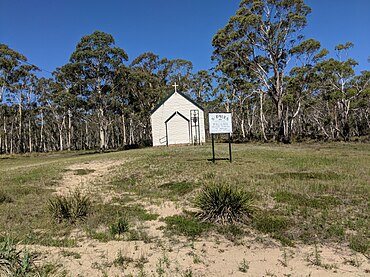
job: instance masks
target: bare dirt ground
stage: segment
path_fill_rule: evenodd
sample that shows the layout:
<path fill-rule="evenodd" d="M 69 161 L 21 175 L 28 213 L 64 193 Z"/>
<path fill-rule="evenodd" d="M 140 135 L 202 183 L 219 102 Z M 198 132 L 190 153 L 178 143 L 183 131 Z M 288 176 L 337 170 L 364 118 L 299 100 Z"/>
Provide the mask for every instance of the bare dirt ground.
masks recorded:
<path fill-rule="evenodd" d="M 182 209 L 169 200 L 157 205 L 146 203 L 145 208 L 149 211 L 160 215 L 159 219 L 142 223 L 145 229 L 151 238 L 150 242 L 136 241 L 117 241 L 101 242 L 88 238 L 82 231 L 77 231 L 74 235 L 79 241 L 77 247 L 67 248 L 49 247 L 33 245 L 25 248 L 41 253 L 39 263 L 51 262 L 62 265 L 60 270 L 66 269 L 70 276 L 214 276 L 370 276 L 370 262 L 366 257 L 347 248 L 336 245 L 320 245 L 316 246 L 298 245 L 294 247 L 282 247 L 278 243 L 268 237 L 254 234 L 252 230 L 247 237 L 240 241 L 232 242 L 217 234 L 212 234 L 207 237 L 191 241 L 183 237 L 171 238 L 164 236 L 162 228 L 166 224 L 160 218 L 181 213 Z M 99 188 L 91 184 L 101 181 L 109 175 L 122 162 L 116 161 L 92 162 L 84 164 L 76 164 L 68 168 L 55 193 L 64 194 L 77 188 L 87 193 L 99 193 Z M 75 174 L 76 170 L 87 170 L 88 174 L 80 175 Z M 106 195 L 102 198 L 109 202 L 111 196 Z"/>

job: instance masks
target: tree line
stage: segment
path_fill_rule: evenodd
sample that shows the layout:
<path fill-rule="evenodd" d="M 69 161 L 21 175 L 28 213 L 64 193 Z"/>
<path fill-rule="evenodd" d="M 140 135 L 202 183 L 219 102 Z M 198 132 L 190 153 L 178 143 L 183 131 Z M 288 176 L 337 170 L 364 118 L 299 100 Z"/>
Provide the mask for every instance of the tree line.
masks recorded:
<path fill-rule="evenodd" d="M 328 49 L 323 49 L 319 41 L 312 39 L 304 39 L 302 32 L 307 23 L 307 16 L 312 10 L 301 0 L 242 0 L 238 9 L 225 26 L 216 33 L 212 41 L 213 53 L 211 58 L 215 66 L 211 69 L 194 72 L 191 61 L 180 59 L 169 60 L 149 52 L 142 54 L 129 63 L 127 53 L 115 44 L 114 38 L 109 34 L 98 31 L 81 38 L 67 63 L 54 71 L 51 78 L 38 77 L 39 68 L 27 62 L 27 58 L 4 44 L 0 44 L 0 153 L 41 152 L 63 150 L 97 149 L 104 150 L 151 144 L 150 112 L 160 100 L 172 91 L 171 83 L 176 82 L 180 84 L 179 90 L 189 95 L 209 112 L 216 111 L 225 111 L 233 113 L 234 139 L 241 141 L 251 140 L 289 142 L 308 139 L 321 140 L 349 140 L 354 137 L 370 136 L 370 71 L 363 71 L 357 76 L 355 72 L 356 61 L 349 57 L 350 50 L 354 45 L 349 42 L 337 45 L 330 56 Z"/>

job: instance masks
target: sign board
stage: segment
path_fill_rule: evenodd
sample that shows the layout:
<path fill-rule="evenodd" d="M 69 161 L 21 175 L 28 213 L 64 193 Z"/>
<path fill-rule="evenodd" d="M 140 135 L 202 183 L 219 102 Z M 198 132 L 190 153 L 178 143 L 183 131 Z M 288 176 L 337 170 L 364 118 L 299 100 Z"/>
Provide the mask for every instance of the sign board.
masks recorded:
<path fill-rule="evenodd" d="M 231 113 L 209 113 L 209 133 L 212 134 L 223 134 L 228 133 L 228 134 L 232 133 L 232 120 Z"/>

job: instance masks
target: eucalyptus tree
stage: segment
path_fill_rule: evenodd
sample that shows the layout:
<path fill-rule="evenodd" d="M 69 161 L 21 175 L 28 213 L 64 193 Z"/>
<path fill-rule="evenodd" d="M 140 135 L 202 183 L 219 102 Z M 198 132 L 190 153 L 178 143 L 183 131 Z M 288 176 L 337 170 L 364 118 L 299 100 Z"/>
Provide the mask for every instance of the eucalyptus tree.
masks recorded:
<path fill-rule="evenodd" d="M 70 63 L 78 66 L 76 73 L 80 73 L 80 78 L 83 89 L 82 95 L 87 104 L 87 112 L 95 115 L 98 128 L 100 144 L 100 149 L 103 150 L 107 148 L 107 133 L 110 122 L 108 116 L 110 99 L 113 94 L 113 81 L 117 70 L 122 63 L 128 59 L 126 52 L 122 49 L 115 46 L 115 41 L 112 35 L 96 30 L 93 34 L 82 37 L 75 50 L 72 54 L 70 59 Z"/>
<path fill-rule="evenodd" d="M 317 130 L 306 130 L 307 126 L 311 126 L 316 125 L 317 121 L 320 125 L 322 120 L 319 120 L 320 110 L 312 110 L 317 106 L 315 94 L 317 81 L 316 69 L 315 65 L 323 60 L 328 53 L 328 50 L 322 48 L 320 42 L 313 39 L 309 39 L 302 42 L 290 50 L 290 54 L 296 58 L 297 65 L 290 70 L 290 76 L 285 76 L 286 88 L 286 94 L 284 98 L 286 120 L 284 122 L 287 133 L 286 140 L 290 142 L 295 132 L 300 128 L 299 136 L 307 136 L 309 132 L 317 133 Z M 314 118 L 315 122 L 310 122 L 312 121 L 311 117 Z M 299 120 L 300 124 L 295 123 Z"/>
<path fill-rule="evenodd" d="M 129 85 L 127 97 L 129 108 L 130 106 L 129 125 L 129 140 L 130 144 L 139 142 L 143 140 L 150 141 L 151 133 L 147 131 L 150 125 L 150 112 L 164 95 L 166 95 L 166 90 L 165 86 L 167 82 L 167 77 L 170 71 L 168 64 L 170 62 L 166 59 L 161 59 L 158 55 L 148 52 L 140 55 L 134 59 L 130 65 L 130 73 L 128 79 Z"/>
<path fill-rule="evenodd" d="M 296 45 L 302 37 L 300 33 L 307 23 L 306 17 L 310 12 L 310 8 L 304 4 L 304 0 L 242 0 L 236 15 L 231 17 L 227 25 L 216 33 L 212 42 L 214 48 L 213 57 L 218 62 L 218 66 L 229 66 L 235 62 L 240 67 L 253 73 L 259 81 L 259 89 L 267 93 L 272 100 L 275 107 L 276 119 L 274 123 L 275 128 L 278 132 L 278 139 L 282 141 L 287 134 L 287 130 L 284 127 L 284 97 L 286 93 L 284 86 L 284 80 L 288 63 L 291 58 L 290 49 Z"/>
<path fill-rule="evenodd" d="M 19 69 L 20 65 L 21 65 L 28 60 L 25 56 L 10 48 L 4 44 L 0 44 L 0 104 L 2 104 L 4 95 L 7 90 L 9 91 L 17 81 L 16 77 L 18 76 L 17 71 L 21 70 Z"/>
<path fill-rule="evenodd" d="M 264 140 L 267 140 L 265 132 L 265 121 L 263 111 L 264 93 L 260 88 L 257 77 L 254 72 L 247 67 L 245 67 L 244 61 L 240 59 L 235 59 L 231 52 L 220 55 L 215 51 L 212 59 L 217 61 L 217 65 L 214 69 L 214 75 L 219 83 L 218 90 L 223 95 L 224 105 L 224 109 L 229 112 L 234 112 L 233 118 L 236 124 L 235 125 L 237 128 L 236 133 L 240 133 L 242 140 L 246 140 L 246 121 L 248 125 L 248 129 L 247 132 L 250 139 L 254 135 L 252 130 L 256 122 L 258 101 L 260 102 L 259 109 L 260 113 L 260 117 L 259 117 L 261 133 Z M 233 46 L 233 51 L 237 52 L 241 55 L 247 55 L 247 51 L 241 45 L 235 44 Z"/>
<path fill-rule="evenodd" d="M 36 117 L 36 124 L 39 128 L 39 143 L 37 149 L 41 152 L 46 152 L 50 149 L 52 149 L 52 146 L 50 142 L 53 132 L 49 131 L 48 133 L 48 129 L 50 129 L 51 121 L 49 114 L 50 110 L 50 100 L 51 82 L 54 80 L 43 77 L 39 79 L 37 90 L 38 98 L 38 106 L 37 110 L 38 114 Z"/>
<path fill-rule="evenodd" d="M 171 60 L 167 60 L 167 63 L 165 63 L 165 67 L 166 65 L 168 69 L 168 74 L 165 76 L 167 83 L 174 83 L 176 82 L 179 86 L 179 91 L 180 91 L 184 93 L 190 92 L 189 91 L 191 87 L 191 81 L 193 66 L 192 62 L 187 60 L 181 59 L 175 59 Z"/>
<path fill-rule="evenodd" d="M 169 94 L 173 88 L 169 85 L 174 82 L 180 82 L 180 91 L 187 92 L 190 88 L 190 80 L 192 67 L 192 63 L 188 61 L 180 59 L 169 60 L 165 58 L 161 58 L 157 55 L 149 52 L 139 55 L 130 65 L 130 71 L 127 77 L 128 84 L 126 93 L 128 106 L 130 107 L 129 132 L 130 142 L 136 142 L 147 143 L 151 142 L 150 123 L 150 112 L 162 98 Z M 137 124 L 133 124 L 135 120 Z"/>
<path fill-rule="evenodd" d="M 9 102 L 14 105 L 18 105 L 18 113 L 16 119 L 18 125 L 17 136 L 17 148 L 16 148 L 18 152 L 25 152 L 27 145 L 30 152 L 32 151 L 31 126 L 31 121 L 28 117 L 28 142 L 25 141 L 25 132 L 24 127 L 25 123 L 24 112 L 26 107 L 27 116 L 30 117 L 31 115 L 31 102 L 35 102 L 35 89 L 37 86 L 37 78 L 35 72 L 39 70 L 36 66 L 29 64 L 23 64 L 19 66 L 18 70 L 13 73 L 13 77 L 15 81 L 10 91 L 9 98 Z"/>
<path fill-rule="evenodd" d="M 317 69 L 319 74 L 320 88 L 322 98 L 327 104 L 327 110 L 331 132 L 334 139 L 338 139 L 340 137 L 347 141 L 350 139 L 351 131 L 350 120 L 350 114 L 352 110 L 352 102 L 357 98 L 358 98 L 362 91 L 359 91 L 353 88 L 352 84 L 355 77 L 354 67 L 358 64 L 355 60 L 348 58 L 348 49 L 352 48 L 353 44 L 349 42 L 337 45 L 335 48 L 337 59 L 331 58 L 317 64 Z"/>
<path fill-rule="evenodd" d="M 205 70 L 201 70 L 191 75 L 190 82 L 190 88 L 189 92 L 191 97 L 196 100 L 199 104 L 203 105 L 203 106 L 210 102 L 212 98 L 213 86 L 213 78 L 209 71 Z"/>
<path fill-rule="evenodd" d="M 4 44 L 0 44 L 0 121 L 2 126 L 0 133 L 0 147 L 6 152 L 11 149 L 13 152 L 13 128 L 9 129 L 10 125 L 12 128 L 14 124 L 14 118 L 11 118 L 13 109 L 11 108 L 6 108 L 4 105 L 4 99 L 9 97 L 14 90 L 20 76 L 19 74 L 20 66 L 28 60 L 25 56 L 10 48 Z M 11 143 L 7 141 L 10 137 Z M 6 100 L 9 102 L 10 98 Z M 8 123 L 12 122 L 12 124 Z"/>
<path fill-rule="evenodd" d="M 68 63 L 65 65 L 56 69 L 53 73 L 55 81 L 52 84 L 52 92 L 49 98 L 49 105 L 54 105 L 53 111 L 56 116 L 61 118 L 67 121 L 66 128 L 67 132 L 66 145 L 68 150 L 71 150 L 72 144 L 73 122 L 74 121 L 76 126 L 80 120 L 87 121 L 82 117 L 83 99 L 83 85 L 80 78 L 83 74 L 82 69 L 79 64 Z M 62 138 L 63 133 L 61 129 L 65 126 L 59 126 L 60 133 L 60 149 L 63 150 L 63 136 Z M 55 107 L 58 107 L 58 114 L 56 114 Z"/>
<path fill-rule="evenodd" d="M 355 134 L 358 136 L 363 136 L 370 135 L 370 100 L 369 102 L 370 96 L 370 71 L 365 70 L 359 75 L 354 77 L 351 83 L 354 93 L 358 95 L 352 102 L 352 108 L 355 114 L 354 115 L 352 121 L 355 128 Z"/>

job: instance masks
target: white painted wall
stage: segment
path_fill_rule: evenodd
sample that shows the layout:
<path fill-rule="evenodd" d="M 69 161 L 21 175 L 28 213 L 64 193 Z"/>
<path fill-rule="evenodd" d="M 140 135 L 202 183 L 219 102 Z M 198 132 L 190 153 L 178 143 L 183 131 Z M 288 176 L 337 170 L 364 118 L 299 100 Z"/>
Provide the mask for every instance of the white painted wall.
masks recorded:
<path fill-rule="evenodd" d="M 204 117 L 204 112 L 187 99 L 178 93 L 175 93 L 165 101 L 151 116 L 153 142 L 153 146 L 166 145 L 166 136 L 165 121 L 176 112 L 179 112 L 189 120 L 190 120 L 190 110 L 199 110 L 200 130 L 200 142 L 204 144 L 205 140 Z M 167 124 L 169 141 L 168 144 L 186 144 L 191 142 L 189 135 L 189 127 L 188 122 L 179 115 L 175 115 Z"/>
<path fill-rule="evenodd" d="M 167 123 L 169 145 L 176 144 L 187 144 L 191 142 L 190 137 L 189 127 L 189 123 L 184 118 L 177 114 Z"/>

